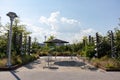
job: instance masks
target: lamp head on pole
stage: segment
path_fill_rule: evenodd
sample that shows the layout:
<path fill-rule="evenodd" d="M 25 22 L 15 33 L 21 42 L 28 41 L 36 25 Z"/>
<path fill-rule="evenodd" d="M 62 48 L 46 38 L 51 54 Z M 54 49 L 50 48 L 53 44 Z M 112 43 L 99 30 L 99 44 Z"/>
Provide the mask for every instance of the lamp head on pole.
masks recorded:
<path fill-rule="evenodd" d="M 13 12 L 9 12 L 8 14 L 7 12 L 7 16 L 9 16 L 12 21 L 13 19 L 19 16 L 15 15 L 17 14 Z"/>

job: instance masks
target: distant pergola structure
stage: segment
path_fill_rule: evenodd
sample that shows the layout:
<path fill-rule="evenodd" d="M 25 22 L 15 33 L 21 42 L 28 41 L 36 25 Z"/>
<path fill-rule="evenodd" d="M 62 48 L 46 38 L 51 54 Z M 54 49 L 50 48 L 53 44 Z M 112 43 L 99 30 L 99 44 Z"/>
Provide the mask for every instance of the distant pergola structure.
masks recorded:
<path fill-rule="evenodd" d="M 64 45 L 64 43 L 69 43 L 69 42 L 58 39 L 54 39 L 52 40 L 46 41 L 43 43 L 54 43 L 59 46 L 62 45 Z"/>
<path fill-rule="evenodd" d="M 69 43 L 69 42 L 58 39 L 54 39 L 52 40 L 46 41 L 43 43 L 55 43 L 56 46 L 60 46 L 65 44 L 63 43 Z M 50 68 L 50 62 L 49 64 L 50 60 L 50 55 L 48 55 L 48 66 L 44 68 Z M 56 55 L 55 58 L 56 60 Z"/>

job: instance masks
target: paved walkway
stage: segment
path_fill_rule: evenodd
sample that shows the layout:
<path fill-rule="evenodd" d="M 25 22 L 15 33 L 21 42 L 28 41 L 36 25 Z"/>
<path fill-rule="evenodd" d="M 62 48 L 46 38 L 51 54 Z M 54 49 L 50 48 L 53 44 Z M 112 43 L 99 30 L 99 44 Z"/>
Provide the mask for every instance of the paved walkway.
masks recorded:
<path fill-rule="evenodd" d="M 78 57 L 73 57 L 72 59 L 69 57 L 60 57 L 54 58 L 56 57 L 50 57 L 49 60 L 51 61 L 50 64 L 50 69 L 46 68 L 48 67 L 48 62 L 47 64 L 48 58 L 46 57 L 41 57 L 41 58 L 33 62 L 18 69 L 14 71 L 1 71 L 0 74 L 0 80 L 120 80 L 120 72 L 107 72 L 103 70 L 99 69 L 96 68 L 88 64 L 81 62 L 83 61 L 76 58 Z"/>

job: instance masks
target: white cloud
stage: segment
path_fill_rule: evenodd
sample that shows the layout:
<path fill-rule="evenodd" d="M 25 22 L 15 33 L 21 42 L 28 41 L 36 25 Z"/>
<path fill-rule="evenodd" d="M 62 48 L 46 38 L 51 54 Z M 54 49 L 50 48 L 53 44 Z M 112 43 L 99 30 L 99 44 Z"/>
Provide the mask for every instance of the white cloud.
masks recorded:
<path fill-rule="evenodd" d="M 6 31 L 1 25 L 0 28 L 0 35 L 3 35 Z"/>
<path fill-rule="evenodd" d="M 62 17 L 61 20 L 61 22 L 70 24 L 81 23 L 76 20 L 72 19 L 68 19 L 64 17 Z"/>
<path fill-rule="evenodd" d="M 57 22 L 58 19 L 57 19 L 60 13 L 61 12 L 56 11 L 58 12 L 55 12 L 51 13 L 50 17 L 49 18 L 42 16 L 40 18 L 40 23 L 46 24 L 51 27 L 52 30 L 55 30 L 57 28 L 57 24 L 58 20 Z"/>
<path fill-rule="evenodd" d="M 51 30 L 54 30 L 60 32 L 76 32 L 81 29 L 80 22 L 74 19 L 69 19 L 65 17 L 61 17 L 60 14 L 60 12 L 58 11 L 56 12 L 54 12 L 50 14 L 50 17 L 46 18 L 48 17 L 42 16 L 41 16 L 39 21 L 41 22 L 39 23 L 45 24 L 50 27 Z"/>
<path fill-rule="evenodd" d="M 48 25 L 48 21 L 46 17 L 42 16 L 40 18 L 40 22 L 43 23 L 44 23 Z"/>
<path fill-rule="evenodd" d="M 70 42 L 71 43 L 76 43 L 82 41 L 83 37 L 85 36 L 89 36 L 90 35 L 94 36 L 94 35 L 96 31 L 94 29 L 88 28 L 89 29 L 84 29 L 77 31 L 79 32 L 73 33 L 59 33 L 59 37 L 62 39 L 64 39 Z"/>
<path fill-rule="evenodd" d="M 88 29 L 82 30 L 82 33 L 86 34 L 90 34 L 92 32 L 93 34 L 94 30 L 90 28 Z"/>
<path fill-rule="evenodd" d="M 86 29 L 80 30 L 80 32 L 75 34 L 74 39 L 78 40 L 82 40 L 84 36 L 89 36 L 90 35 L 94 36 L 94 33 L 97 32 L 93 29 L 90 28 Z"/>
<path fill-rule="evenodd" d="M 65 40 L 70 42 L 71 43 L 82 40 L 83 36 L 93 35 L 94 32 L 95 34 L 95 30 L 91 29 L 93 28 L 83 29 L 83 27 L 81 27 L 80 21 L 74 19 L 70 19 L 65 17 L 61 17 L 60 14 L 60 12 L 59 11 L 51 13 L 49 17 L 41 16 L 39 20 L 40 24 L 39 25 L 41 26 L 36 25 L 38 26 L 33 26 L 35 25 L 31 24 L 26 23 L 27 27 L 28 25 L 27 30 L 32 32 L 31 36 L 34 38 L 35 37 L 37 38 L 39 42 L 43 42 L 45 40 L 44 37 L 45 36 L 50 37 L 48 36 L 53 35 L 57 38 Z"/>
<path fill-rule="evenodd" d="M 50 17 L 48 18 L 48 22 L 53 23 L 57 22 L 57 17 L 59 16 L 60 12 L 56 11 L 58 12 L 55 12 L 51 13 Z"/>
<path fill-rule="evenodd" d="M 53 30 L 50 30 L 40 26 L 36 26 L 30 23 L 22 22 L 20 23 L 26 25 L 27 32 L 28 31 L 32 32 L 33 33 L 29 35 L 32 37 L 32 41 L 35 39 L 33 38 L 38 38 L 36 39 L 40 42 L 44 42 L 45 38 L 44 40 L 44 36 L 48 36 L 52 35 L 57 36 L 57 32 Z"/>

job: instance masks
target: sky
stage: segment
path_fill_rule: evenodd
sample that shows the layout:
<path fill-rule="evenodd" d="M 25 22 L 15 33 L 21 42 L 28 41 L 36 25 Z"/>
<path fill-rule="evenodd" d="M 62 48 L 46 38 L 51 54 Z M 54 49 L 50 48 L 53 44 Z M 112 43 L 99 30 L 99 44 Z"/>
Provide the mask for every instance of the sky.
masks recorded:
<path fill-rule="evenodd" d="M 42 43 L 43 42 L 45 41 L 45 36 L 49 37 L 52 35 L 59 39 L 65 40 L 71 42 L 69 43 L 73 43 L 78 42 L 82 40 L 83 36 L 87 36 L 90 35 L 95 36 L 95 33 L 98 32 L 102 35 L 106 35 L 108 30 L 114 30 L 115 27 L 120 27 L 118 26 L 120 15 L 120 0 L 0 0 L 0 13 L 1 21 L 2 25 L 5 25 L 9 20 L 8 16 L 5 15 L 9 12 L 14 12 L 18 15 L 21 22 L 21 24 L 23 24 L 27 25 L 26 28 L 28 31 L 32 32 L 31 36 L 33 40 L 36 36 L 38 42 Z"/>

